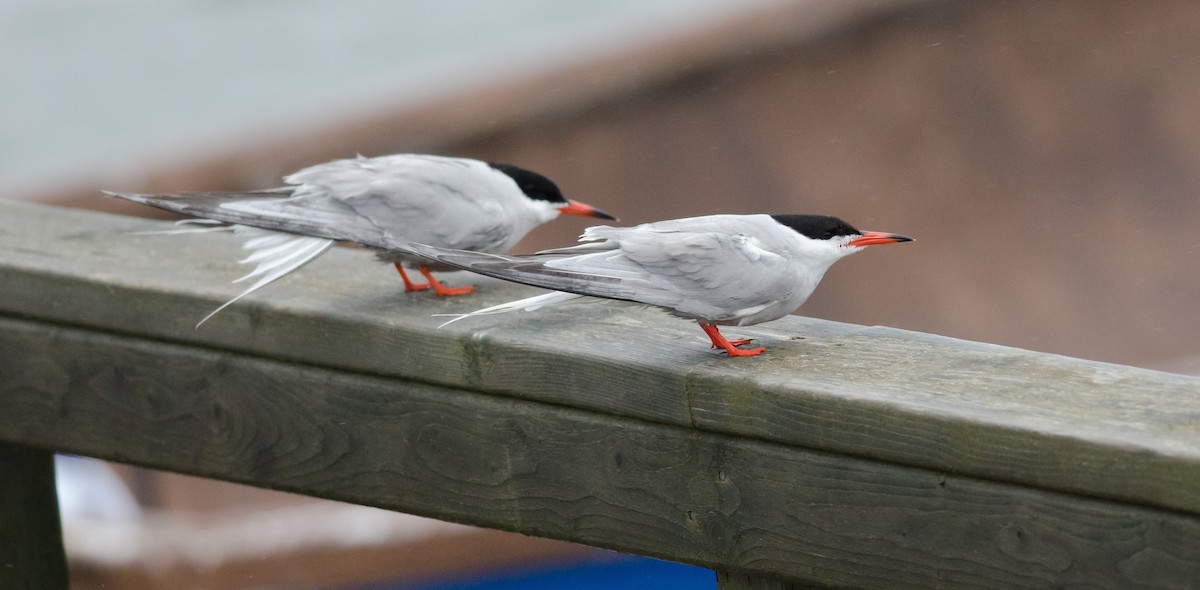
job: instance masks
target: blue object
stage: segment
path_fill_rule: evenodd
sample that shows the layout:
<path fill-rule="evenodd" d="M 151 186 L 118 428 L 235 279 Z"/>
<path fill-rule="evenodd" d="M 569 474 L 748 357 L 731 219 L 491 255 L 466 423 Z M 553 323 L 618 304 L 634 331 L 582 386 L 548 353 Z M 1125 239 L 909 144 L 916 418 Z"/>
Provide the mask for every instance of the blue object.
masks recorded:
<path fill-rule="evenodd" d="M 361 590 L 608 590 L 615 588 L 666 590 L 708 590 L 717 588 L 713 570 L 648 558 L 627 556 L 612 561 L 592 562 L 531 570 L 504 570 L 481 573 L 468 578 L 433 580 L 416 583 L 401 583 L 365 588 Z"/>

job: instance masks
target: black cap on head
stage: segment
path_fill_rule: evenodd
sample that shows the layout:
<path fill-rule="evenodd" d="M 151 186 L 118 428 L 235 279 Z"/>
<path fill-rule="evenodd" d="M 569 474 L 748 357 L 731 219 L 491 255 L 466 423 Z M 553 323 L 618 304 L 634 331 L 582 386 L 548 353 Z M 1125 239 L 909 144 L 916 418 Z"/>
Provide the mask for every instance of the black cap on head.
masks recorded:
<path fill-rule="evenodd" d="M 545 201 L 553 204 L 567 203 L 567 199 L 562 194 L 555 183 L 543 175 L 512 165 L 496 163 L 487 163 L 490 167 L 512 178 L 525 195 L 532 199 Z"/>
<path fill-rule="evenodd" d="M 861 232 L 849 224 L 836 217 L 819 215 L 772 215 L 771 217 L 780 223 L 809 238 L 817 240 L 825 240 L 841 236 L 859 236 Z"/>

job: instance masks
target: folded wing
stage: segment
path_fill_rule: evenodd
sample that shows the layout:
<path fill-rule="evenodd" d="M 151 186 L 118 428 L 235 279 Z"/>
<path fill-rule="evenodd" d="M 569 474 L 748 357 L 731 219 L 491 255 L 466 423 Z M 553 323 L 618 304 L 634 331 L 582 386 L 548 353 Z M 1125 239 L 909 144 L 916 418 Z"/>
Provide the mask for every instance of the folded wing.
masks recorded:
<path fill-rule="evenodd" d="M 105 194 L 187 215 L 260 228 L 382 247 L 385 235 L 409 241 L 485 251 L 498 248 L 509 240 L 512 230 L 502 202 L 496 200 L 494 186 L 487 182 L 495 173 L 478 161 L 403 154 L 383 157 L 340 160 L 307 168 L 284 179 L 290 186 L 258 191 L 236 192 L 203 192 L 164 194 Z"/>
<path fill-rule="evenodd" d="M 697 223 L 648 224 L 632 228 L 592 227 L 585 232 L 583 239 L 592 242 L 573 247 L 546 251 L 530 256 L 507 256 L 460 251 L 417 244 L 393 243 L 395 247 L 462 269 L 505 280 L 569 293 L 658 305 L 687 316 L 717 321 L 767 306 L 778 300 L 778 279 L 787 263 L 782 256 L 765 249 L 753 237 L 736 231 L 737 226 L 705 223 L 709 218 L 697 218 Z"/>

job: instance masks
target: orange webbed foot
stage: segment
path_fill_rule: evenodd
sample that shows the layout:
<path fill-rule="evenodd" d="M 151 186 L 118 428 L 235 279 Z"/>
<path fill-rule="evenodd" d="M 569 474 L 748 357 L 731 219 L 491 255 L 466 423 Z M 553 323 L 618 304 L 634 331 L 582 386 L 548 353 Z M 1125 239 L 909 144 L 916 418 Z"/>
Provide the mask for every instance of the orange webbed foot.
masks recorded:
<path fill-rule="evenodd" d="M 474 289 L 474 285 L 468 285 L 460 287 L 447 287 L 437 280 L 428 269 L 428 268 L 422 265 L 417 268 L 428 281 L 429 285 L 431 285 L 437 296 L 457 296 L 466 295 L 472 293 Z"/>
<path fill-rule="evenodd" d="M 732 347 L 726 348 L 726 352 L 728 356 L 756 356 L 763 353 L 765 351 L 765 347 L 759 347 L 751 349 L 742 349 L 730 346 Z"/>
<path fill-rule="evenodd" d="M 714 324 L 699 323 L 700 326 L 710 338 L 712 344 L 712 348 L 719 348 L 724 349 L 729 356 L 755 356 L 765 352 L 765 347 L 759 347 L 751 349 L 741 349 L 736 347 L 749 344 L 753 339 L 738 339 L 731 341 L 727 340 L 719 332 L 718 327 Z"/>
<path fill-rule="evenodd" d="M 466 295 L 472 293 L 474 289 L 474 285 L 467 285 L 460 287 L 447 287 L 438 282 L 433 284 L 433 288 L 437 296 L 457 296 Z"/>

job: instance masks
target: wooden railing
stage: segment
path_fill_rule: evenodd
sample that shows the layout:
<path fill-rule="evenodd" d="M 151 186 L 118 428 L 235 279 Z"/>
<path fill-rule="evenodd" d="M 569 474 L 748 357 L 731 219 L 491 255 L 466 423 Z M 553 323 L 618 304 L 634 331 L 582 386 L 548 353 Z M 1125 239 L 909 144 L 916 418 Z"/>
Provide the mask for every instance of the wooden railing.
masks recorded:
<path fill-rule="evenodd" d="M 196 330 L 196 321 L 237 291 L 239 244 L 227 235 L 138 235 L 163 223 L 12 203 L 0 204 L 0 587 L 54 588 L 66 585 L 51 486 L 50 451 L 61 451 L 592 545 L 713 568 L 722 588 L 842 587 L 865 588 L 1200 588 L 1200 379 L 896 330 L 794 317 L 734 332 L 764 341 L 769 352 L 758 358 L 729 359 L 708 349 L 696 326 L 647 309 L 605 303 L 467 320 L 439 330 L 437 313 L 463 312 L 532 292 L 490 282 L 466 299 L 402 294 L 397 280 L 367 252 L 337 249 L 294 276 L 236 304 Z"/>

